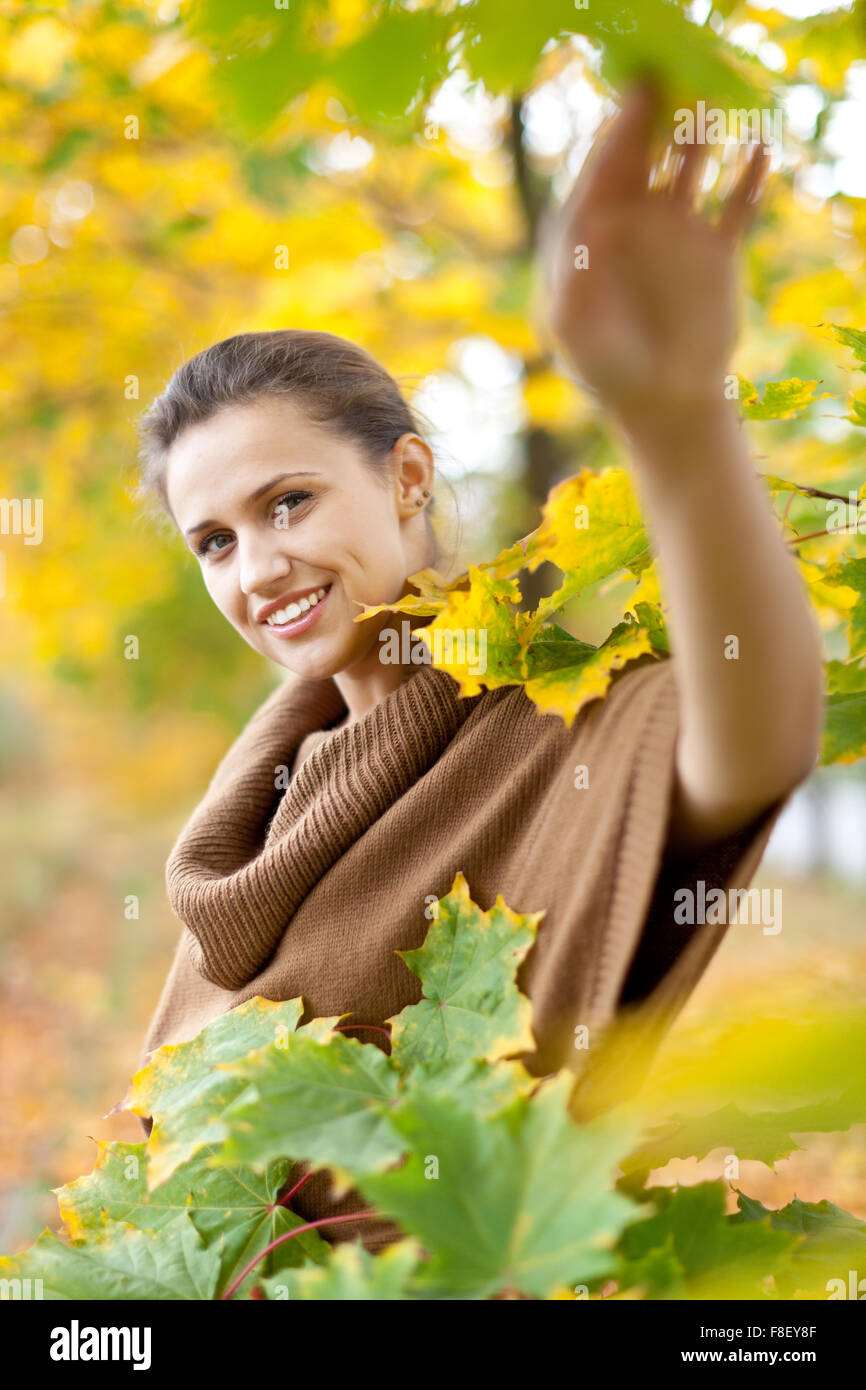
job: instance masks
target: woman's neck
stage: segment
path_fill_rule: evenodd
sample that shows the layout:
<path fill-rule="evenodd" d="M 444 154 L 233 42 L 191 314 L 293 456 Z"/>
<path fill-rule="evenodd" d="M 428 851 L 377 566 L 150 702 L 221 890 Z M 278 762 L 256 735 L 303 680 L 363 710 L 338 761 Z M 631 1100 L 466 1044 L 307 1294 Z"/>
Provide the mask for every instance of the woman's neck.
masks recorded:
<path fill-rule="evenodd" d="M 429 664 L 429 650 L 420 637 L 413 637 L 414 630 L 429 624 L 432 620 L 429 616 L 394 614 L 393 619 L 380 629 L 380 641 L 361 664 L 335 674 L 333 678 L 349 713 L 335 728 L 344 728 L 362 718 L 378 703 L 415 675 L 422 664 Z"/>

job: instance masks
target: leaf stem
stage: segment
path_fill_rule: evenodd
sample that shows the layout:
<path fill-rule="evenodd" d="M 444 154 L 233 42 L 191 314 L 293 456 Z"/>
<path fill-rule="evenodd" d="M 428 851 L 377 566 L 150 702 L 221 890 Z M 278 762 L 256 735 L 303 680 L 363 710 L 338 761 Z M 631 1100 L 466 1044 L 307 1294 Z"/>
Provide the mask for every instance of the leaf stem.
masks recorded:
<path fill-rule="evenodd" d="M 315 1174 L 316 1169 L 312 1169 L 299 1179 L 285 1195 L 281 1196 L 275 1204 L 270 1208 L 273 1210 L 282 1205 L 288 1205 L 291 1200 L 295 1195 Z"/>
<path fill-rule="evenodd" d="M 373 1217 L 380 1215 L 374 1208 L 360 1212 L 344 1214 L 330 1218 L 321 1218 L 304 1224 L 276 1238 L 252 1259 L 221 1296 L 221 1301 L 228 1300 L 260 1261 L 281 1244 L 307 1231 L 326 1225 Z"/>
<path fill-rule="evenodd" d="M 847 503 L 850 502 L 850 498 L 839 494 L 803 484 L 798 484 L 790 490 L 793 497 L 797 491 L 816 497 L 831 500 L 836 500 Z M 759 478 L 766 479 L 769 475 L 758 473 Z M 859 502 L 855 502 L 855 506 L 866 505 L 866 502 Z"/>
<path fill-rule="evenodd" d="M 349 1029 L 366 1029 L 379 1032 L 391 1042 L 391 1035 L 388 1030 L 377 1025 L 347 1024 L 348 1025 L 336 1025 L 332 1031 L 345 1031 Z"/>
<path fill-rule="evenodd" d="M 858 527 L 857 523 L 846 526 L 835 527 L 831 530 L 824 528 L 804 535 L 791 538 L 787 541 L 787 544 L 796 545 L 821 536 L 843 534 L 851 531 L 858 532 Z"/>

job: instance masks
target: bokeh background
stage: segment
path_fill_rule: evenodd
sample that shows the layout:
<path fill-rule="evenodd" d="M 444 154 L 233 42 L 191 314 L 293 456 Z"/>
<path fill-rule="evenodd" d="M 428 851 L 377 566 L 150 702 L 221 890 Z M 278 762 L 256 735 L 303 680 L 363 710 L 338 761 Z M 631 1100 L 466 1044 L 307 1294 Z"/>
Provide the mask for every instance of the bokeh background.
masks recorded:
<path fill-rule="evenodd" d="M 127 0 L 45 3 L 0 4 L 0 432 L 0 497 L 44 500 L 44 538 L 31 546 L 8 525 L 0 536 L 0 1087 L 0 1250 L 15 1251 L 57 1218 L 50 1189 L 92 1168 L 98 1140 L 142 1137 L 132 1116 L 106 1114 L 123 1097 L 180 930 L 164 899 L 164 859 L 222 753 L 280 674 L 247 648 L 212 607 L 189 553 L 134 504 L 135 418 L 185 357 L 230 333 L 283 326 L 326 329 L 362 343 L 390 369 L 428 424 L 439 467 L 437 506 L 444 550 L 453 573 L 533 529 L 550 485 L 582 467 L 628 462 L 601 415 L 561 368 L 539 311 L 537 252 L 547 210 L 567 193 L 623 73 L 652 57 L 673 108 L 712 81 L 737 96 L 741 80 L 763 84 L 785 115 L 769 200 L 743 259 L 743 330 L 734 369 L 750 381 L 813 380 L 824 397 L 782 419 L 747 422 L 758 470 L 845 496 L 865 483 L 864 438 L 855 407 L 859 365 L 827 325 L 866 326 L 866 53 L 862 7 L 650 2 L 627 7 L 637 24 L 616 28 L 616 6 L 596 6 L 593 21 L 558 0 L 469 0 L 462 4 L 293 0 L 273 40 L 274 6 L 216 0 L 190 6 Z M 816 769 L 781 821 L 755 883 L 783 890 L 784 929 L 777 937 L 735 927 L 676 1027 L 690 1030 L 760 1000 L 863 999 L 866 976 L 866 783 L 862 726 L 850 762 Z M 775 1169 L 744 1162 L 740 1186 L 769 1205 L 828 1198 L 866 1219 L 866 1125 L 811 1138 Z M 564 618 L 587 642 L 606 636 L 634 580 L 584 593 Z M 824 499 L 767 493 L 791 537 L 826 526 Z M 813 585 L 831 657 L 843 657 L 839 625 L 859 596 Z M 865 553 L 858 534 L 805 542 L 815 562 Z M 719 1155 L 670 1165 L 670 1181 L 719 1176 Z M 708 168 L 707 190 L 723 187 L 729 162 L 721 148 Z M 139 637 L 139 658 L 125 659 L 127 636 Z M 454 42 L 455 12 L 469 27 Z"/>

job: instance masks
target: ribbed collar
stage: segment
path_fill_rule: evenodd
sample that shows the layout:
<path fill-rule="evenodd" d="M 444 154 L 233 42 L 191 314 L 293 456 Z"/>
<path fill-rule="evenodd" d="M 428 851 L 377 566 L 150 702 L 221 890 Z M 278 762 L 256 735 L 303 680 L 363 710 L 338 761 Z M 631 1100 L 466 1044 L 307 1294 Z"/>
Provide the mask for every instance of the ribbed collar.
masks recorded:
<path fill-rule="evenodd" d="M 305 759 L 283 793 L 276 788 L 281 769 L 291 769 L 298 746 L 310 732 L 327 728 L 343 719 L 348 711 L 334 680 L 312 682 L 290 679 L 255 713 L 221 764 L 206 795 L 175 844 L 165 870 L 171 907 L 195 937 L 189 951 L 195 967 L 214 983 L 232 991 L 244 986 L 265 965 L 307 894 L 344 852 L 435 763 L 483 694 L 461 699 L 455 679 L 427 662 L 353 724 L 335 730 Z"/>

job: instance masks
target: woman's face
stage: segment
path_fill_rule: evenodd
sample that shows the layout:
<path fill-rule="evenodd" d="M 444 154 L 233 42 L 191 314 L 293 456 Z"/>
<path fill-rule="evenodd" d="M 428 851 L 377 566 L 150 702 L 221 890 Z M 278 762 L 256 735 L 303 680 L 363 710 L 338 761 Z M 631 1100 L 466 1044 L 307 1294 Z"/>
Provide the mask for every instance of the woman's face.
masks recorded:
<path fill-rule="evenodd" d="M 334 435 L 311 421 L 295 403 L 278 396 L 265 396 L 250 403 L 225 408 L 213 418 L 185 429 L 168 452 L 166 483 L 170 506 L 187 545 L 199 559 L 206 587 L 220 611 L 255 650 L 306 679 L 320 679 L 342 672 L 363 674 L 378 662 L 380 628 L 394 620 L 387 613 L 357 624 L 358 604 L 390 603 L 405 592 L 407 576 L 430 563 L 428 534 L 419 499 L 422 489 L 432 489 L 433 459 L 429 446 L 412 433 L 400 437 L 390 455 L 391 468 L 375 474 L 355 442 Z"/>

